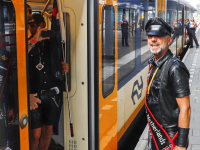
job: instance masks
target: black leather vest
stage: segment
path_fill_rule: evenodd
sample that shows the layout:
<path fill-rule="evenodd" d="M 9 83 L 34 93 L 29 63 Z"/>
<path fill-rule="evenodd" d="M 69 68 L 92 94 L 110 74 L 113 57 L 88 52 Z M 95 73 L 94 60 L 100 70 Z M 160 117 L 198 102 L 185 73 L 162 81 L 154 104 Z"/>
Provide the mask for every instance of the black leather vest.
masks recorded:
<path fill-rule="evenodd" d="M 153 65 L 155 68 L 155 66 L 159 67 L 158 73 L 156 75 L 152 83 L 152 85 L 150 89 L 150 93 L 147 99 L 149 100 L 152 99 L 158 102 L 158 108 L 159 112 L 155 115 L 160 118 L 158 118 L 160 124 L 165 128 L 178 126 L 178 119 L 180 111 L 176 99 L 178 97 L 182 97 L 190 95 L 189 82 L 189 72 L 183 62 L 182 62 L 174 56 L 170 50 L 168 50 L 163 56 L 156 61 L 155 61 L 153 56 L 150 58 L 149 63 Z M 156 111 L 152 110 L 151 111 L 156 113 Z"/>

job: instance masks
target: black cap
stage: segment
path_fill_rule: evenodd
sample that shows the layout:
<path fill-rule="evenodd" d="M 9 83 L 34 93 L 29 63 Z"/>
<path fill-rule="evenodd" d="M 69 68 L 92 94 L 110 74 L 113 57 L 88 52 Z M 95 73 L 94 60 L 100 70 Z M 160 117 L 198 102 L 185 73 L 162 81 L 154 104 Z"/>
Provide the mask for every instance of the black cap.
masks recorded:
<path fill-rule="evenodd" d="M 40 23 L 45 22 L 44 19 L 44 18 L 41 14 L 37 13 L 33 13 L 35 14 L 31 14 L 29 18 L 28 24 L 33 23 Z"/>
<path fill-rule="evenodd" d="M 148 35 L 164 36 L 170 35 L 168 36 L 171 36 L 171 34 L 173 31 L 172 27 L 168 24 L 161 18 L 156 17 L 154 18 L 150 18 L 146 24 L 145 28 L 147 36 Z"/>

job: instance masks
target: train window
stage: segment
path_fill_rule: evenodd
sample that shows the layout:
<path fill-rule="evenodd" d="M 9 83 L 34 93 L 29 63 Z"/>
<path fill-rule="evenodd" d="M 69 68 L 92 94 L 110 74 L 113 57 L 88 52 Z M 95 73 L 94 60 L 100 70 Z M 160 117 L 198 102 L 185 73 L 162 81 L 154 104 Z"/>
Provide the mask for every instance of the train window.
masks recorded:
<path fill-rule="evenodd" d="M 161 17 L 161 11 L 158 12 L 158 17 Z"/>
<path fill-rule="evenodd" d="M 18 93 L 17 72 L 17 68 L 16 45 L 16 39 L 15 16 L 15 10 L 11 0 L 5 0 L 7 1 L 0 0 L 0 94 L 0 132 L 0 149 L 6 149 L 19 150 L 20 148 L 19 138 L 18 107 Z"/>
<path fill-rule="evenodd" d="M 142 15 L 141 22 L 141 64 L 145 63 L 152 55 L 152 54 L 149 49 L 147 42 L 147 37 L 145 29 L 145 26 L 148 20 L 153 17 L 153 11 L 145 10 L 141 12 L 141 17 Z"/>
<path fill-rule="evenodd" d="M 118 82 L 120 81 L 132 72 L 134 71 L 135 65 L 135 52 L 136 48 L 135 43 L 135 15 L 136 13 L 134 9 L 123 9 L 119 8 L 118 11 Z"/>
<path fill-rule="evenodd" d="M 169 25 L 170 23 L 170 13 L 167 9 L 167 16 L 166 21 Z"/>
<path fill-rule="evenodd" d="M 165 11 L 163 11 L 163 20 L 165 20 Z"/>
<path fill-rule="evenodd" d="M 170 46 L 170 51 L 171 49 L 172 53 L 176 55 L 177 53 L 177 43 L 176 39 L 179 38 L 179 31 L 180 33 L 179 29 L 182 29 L 178 27 L 181 26 L 181 25 L 178 19 L 177 14 L 177 2 L 173 1 L 169 1 L 167 7 L 167 13 L 169 13 L 169 23 L 172 28 L 173 26 L 174 31 L 172 35 L 173 41 Z"/>
<path fill-rule="evenodd" d="M 176 28 L 175 32 L 176 36 L 177 42 L 176 40 L 177 47 L 176 45 L 177 52 L 179 55 L 181 48 L 182 50 L 183 42 L 183 38 L 182 23 L 182 16 L 184 15 L 183 12 L 183 6 L 182 4 L 178 4 L 178 8 L 177 6 L 178 10 L 177 19 L 177 24 L 175 30 Z"/>
<path fill-rule="evenodd" d="M 103 96 L 104 98 L 108 96 L 112 92 L 114 88 L 115 78 L 115 14 L 114 7 L 111 5 L 105 5 L 103 8 L 103 13 L 102 18 L 103 16 L 102 27 L 103 31 L 102 32 L 102 90 Z"/>

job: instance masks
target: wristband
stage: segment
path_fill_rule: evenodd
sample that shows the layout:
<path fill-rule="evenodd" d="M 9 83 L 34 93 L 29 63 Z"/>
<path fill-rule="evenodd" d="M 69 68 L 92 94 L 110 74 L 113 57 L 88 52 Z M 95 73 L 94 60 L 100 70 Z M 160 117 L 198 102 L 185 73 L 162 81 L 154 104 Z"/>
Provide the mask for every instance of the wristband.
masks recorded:
<path fill-rule="evenodd" d="M 35 44 L 38 43 L 34 41 L 32 37 L 30 40 Z"/>
<path fill-rule="evenodd" d="M 32 47 L 35 47 L 35 44 L 34 44 L 30 42 L 29 41 L 29 45 Z"/>
<path fill-rule="evenodd" d="M 189 128 L 180 128 L 179 126 L 178 131 L 178 138 L 177 136 L 178 141 L 177 146 L 182 147 L 186 147 L 187 145 L 188 136 L 189 132 Z"/>

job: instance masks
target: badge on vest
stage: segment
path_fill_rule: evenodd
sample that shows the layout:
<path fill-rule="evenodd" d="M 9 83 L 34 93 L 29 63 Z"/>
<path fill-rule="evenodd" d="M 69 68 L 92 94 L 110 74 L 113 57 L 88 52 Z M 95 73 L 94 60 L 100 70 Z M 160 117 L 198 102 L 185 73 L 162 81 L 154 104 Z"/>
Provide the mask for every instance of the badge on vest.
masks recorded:
<path fill-rule="evenodd" d="M 36 64 L 36 68 L 40 71 L 44 68 L 44 64 L 43 66 L 40 62 L 37 66 Z"/>

